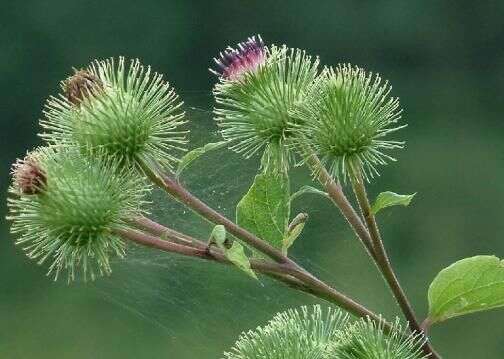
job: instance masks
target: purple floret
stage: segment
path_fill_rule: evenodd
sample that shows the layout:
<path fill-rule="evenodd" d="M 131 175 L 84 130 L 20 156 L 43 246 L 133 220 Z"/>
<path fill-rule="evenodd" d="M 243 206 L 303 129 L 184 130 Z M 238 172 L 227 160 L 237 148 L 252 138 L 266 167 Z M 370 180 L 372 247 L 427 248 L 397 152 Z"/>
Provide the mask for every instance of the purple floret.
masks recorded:
<path fill-rule="evenodd" d="M 255 71 L 266 61 L 265 47 L 260 35 L 259 35 L 248 38 L 246 42 L 239 43 L 237 49 L 229 47 L 223 52 L 221 52 L 219 57 L 214 59 L 218 67 L 213 72 L 227 80 L 238 80 L 246 73 Z"/>

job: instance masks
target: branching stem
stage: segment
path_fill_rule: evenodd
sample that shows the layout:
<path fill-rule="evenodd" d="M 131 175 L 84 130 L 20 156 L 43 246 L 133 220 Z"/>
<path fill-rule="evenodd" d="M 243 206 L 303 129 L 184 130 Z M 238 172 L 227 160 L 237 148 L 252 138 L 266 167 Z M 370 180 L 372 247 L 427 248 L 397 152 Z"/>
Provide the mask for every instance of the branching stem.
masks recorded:
<path fill-rule="evenodd" d="M 342 214 L 356 234 L 358 238 L 365 247 L 368 253 L 374 261 L 391 290 L 400 308 L 408 322 L 411 331 L 419 333 L 423 332 L 412 307 L 394 272 L 382 241 L 376 221 L 371 209 L 365 188 L 362 176 L 359 171 L 359 177 L 351 182 L 364 219 L 365 225 L 348 200 L 343 191 L 340 184 L 335 182 L 315 154 L 308 152 L 307 163 L 314 173 L 316 173 L 319 181 L 325 188 L 333 202 L 340 210 Z M 423 345 L 423 351 L 432 359 L 439 359 L 440 357 L 433 349 L 428 341 Z"/>
<path fill-rule="evenodd" d="M 229 233 L 273 259 L 284 268 L 288 268 L 288 274 L 302 282 L 305 285 L 316 295 L 321 298 L 328 300 L 355 315 L 361 317 L 369 317 L 377 322 L 384 321 L 382 318 L 365 307 L 333 288 L 314 276 L 268 243 L 260 239 L 224 216 L 207 205 L 191 193 L 177 181 L 170 176 L 154 170 L 150 165 L 144 164 L 143 169 L 147 176 L 156 184 L 177 200 L 209 221 L 215 224 L 220 224 L 224 226 Z M 193 248 L 189 247 L 188 251 L 194 256 L 207 259 L 205 255 Z M 157 241 L 153 241 L 151 246 L 163 245 L 163 241 L 158 239 Z M 175 252 L 183 254 L 179 251 L 182 249 L 177 247 Z M 146 237 L 139 238 L 134 238 L 146 240 Z"/>
<path fill-rule="evenodd" d="M 276 263 L 266 260 L 250 259 L 251 268 L 258 272 L 265 274 L 290 286 L 297 289 L 333 303 L 353 314 L 360 317 L 368 317 L 377 322 L 382 322 L 386 329 L 391 326 L 382 318 L 360 304 L 349 298 L 315 277 L 300 267 L 294 268 L 289 264 Z M 213 261 L 224 264 L 232 264 L 220 249 L 203 245 L 205 247 L 184 245 L 159 238 L 136 230 L 120 229 L 114 231 L 124 239 L 132 241 L 145 246 L 158 249 L 164 251 L 191 257 Z M 162 227 L 167 229 L 168 233 L 176 232 L 149 220 L 150 224 L 156 224 L 150 228 L 156 232 Z M 195 239 L 191 239 L 191 243 L 204 243 Z M 168 239 L 172 239 L 170 235 L 164 235 Z M 191 237 L 183 235 L 187 238 Z"/>
<path fill-rule="evenodd" d="M 228 232 L 279 263 L 294 264 L 291 260 L 284 256 L 282 252 L 243 228 L 239 226 L 206 204 L 190 192 L 175 179 L 171 176 L 160 172 L 152 168 L 152 164 L 143 163 L 143 169 L 150 180 L 164 190 L 174 198 L 210 222 L 215 224 L 219 224 L 224 226 Z"/>
<path fill-rule="evenodd" d="M 341 213 L 355 233 L 357 237 L 363 245 L 370 256 L 374 258 L 375 254 L 373 249 L 373 245 L 368 231 L 361 219 L 348 200 L 343 192 L 341 185 L 335 181 L 322 164 L 316 155 L 312 153 L 309 149 L 305 149 L 305 152 L 310 153 L 307 157 L 307 165 L 316 175 L 318 180 L 324 187 L 332 201 L 339 209 Z"/>
<path fill-rule="evenodd" d="M 375 253 L 376 262 L 389 286 L 393 294 L 410 325 L 411 331 L 421 331 L 420 327 L 413 309 L 409 302 L 405 293 L 400 284 L 391 264 L 387 253 L 383 243 L 375 217 L 371 211 L 371 207 L 367 195 L 362 176 L 358 174 L 356 179 L 352 180 L 352 186 L 364 219 L 368 228 L 372 240 Z"/>
<path fill-rule="evenodd" d="M 376 322 L 384 322 L 386 331 L 390 325 L 380 317 L 365 307 L 333 288 L 314 276 L 267 242 L 262 240 L 213 209 L 191 193 L 174 178 L 161 172 L 151 164 L 142 163 L 142 167 L 148 178 L 174 198 L 210 222 L 216 224 L 223 225 L 229 233 L 271 258 L 277 263 L 265 262 L 270 266 L 278 266 L 263 268 L 264 262 L 259 263 L 251 259 L 251 267 L 256 270 L 269 275 L 293 287 L 331 302 L 359 317 L 369 317 Z M 353 229 L 369 254 L 382 272 L 408 321 L 412 330 L 416 332 L 422 332 L 418 322 L 384 252 L 380 254 L 380 250 L 376 250 L 374 240 L 370 232 L 344 194 L 340 185 L 334 181 L 315 155 L 311 155 L 308 161 L 310 167 L 317 170 L 319 180 L 325 187 L 330 197 Z M 212 259 L 222 263 L 228 262 L 223 253 L 213 255 L 211 250 L 193 247 L 197 240 L 191 240 L 192 245 L 186 246 L 181 244 L 173 243 L 166 245 L 167 241 L 138 232 L 124 232 L 122 236 L 141 244 L 172 252 L 204 259 Z M 427 341 L 422 350 L 432 359 L 440 359 Z M 387 260 L 387 267 L 383 261 L 383 254 Z M 401 301 L 396 297 L 401 293 Z M 174 236 L 180 240 L 179 235 Z"/>
<path fill-rule="evenodd" d="M 419 333 L 424 332 L 406 295 L 394 271 L 380 235 L 380 232 L 367 195 L 363 177 L 360 171 L 356 170 L 352 181 L 352 185 L 355 195 L 360 207 L 362 215 L 366 223 L 372 241 L 375 254 L 375 261 L 392 292 L 400 308 L 407 320 L 411 331 Z M 430 354 L 429 358 L 435 359 L 440 357 L 433 349 L 427 340 L 422 348 L 425 354 Z"/>

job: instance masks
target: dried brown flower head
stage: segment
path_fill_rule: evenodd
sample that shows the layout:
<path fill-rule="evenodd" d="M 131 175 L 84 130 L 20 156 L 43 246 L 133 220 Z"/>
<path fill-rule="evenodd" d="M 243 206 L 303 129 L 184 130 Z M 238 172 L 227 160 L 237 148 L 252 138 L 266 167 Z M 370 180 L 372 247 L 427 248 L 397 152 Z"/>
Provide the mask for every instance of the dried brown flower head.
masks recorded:
<path fill-rule="evenodd" d="M 97 76 L 86 70 L 78 70 L 74 69 L 75 73 L 74 75 L 69 77 L 62 82 L 62 87 L 65 95 L 68 100 L 75 105 L 79 105 L 85 98 L 95 93 L 103 88 L 103 83 Z"/>
<path fill-rule="evenodd" d="M 15 184 L 23 194 L 33 195 L 41 192 L 46 184 L 47 180 L 45 172 L 41 167 L 36 159 L 30 153 L 22 160 L 18 159 L 14 166 L 12 171 Z"/>

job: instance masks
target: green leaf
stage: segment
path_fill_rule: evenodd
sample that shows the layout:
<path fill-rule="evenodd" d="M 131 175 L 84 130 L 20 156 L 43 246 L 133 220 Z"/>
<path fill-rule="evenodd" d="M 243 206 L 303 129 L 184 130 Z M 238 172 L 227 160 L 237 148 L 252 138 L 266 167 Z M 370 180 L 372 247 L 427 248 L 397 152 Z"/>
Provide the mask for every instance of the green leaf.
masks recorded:
<path fill-rule="evenodd" d="M 207 152 L 218 149 L 226 145 L 228 141 L 221 141 L 214 143 L 209 143 L 199 148 L 192 150 L 183 156 L 180 161 L 178 167 L 176 171 L 176 177 L 179 177 L 183 170 L 187 167 L 194 161 Z"/>
<path fill-rule="evenodd" d="M 316 194 L 323 196 L 329 199 L 330 199 L 329 195 L 325 192 L 316 188 L 311 186 L 306 185 L 301 187 L 298 191 L 293 194 L 292 195 L 290 199 L 292 201 L 298 197 L 307 193 Z"/>
<path fill-rule="evenodd" d="M 236 219 L 238 224 L 279 249 L 283 247 L 283 240 L 287 227 L 290 213 L 289 188 L 289 181 L 286 175 L 270 172 L 266 172 L 257 175 L 254 180 L 253 184 L 245 196 L 240 200 L 236 210 Z"/>
<path fill-rule="evenodd" d="M 504 262 L 494 256 L 477 256 L 469 258 L 463 259 L 442 270 L 436 277 L 430 286 L 428 291 L 429 311 L 428 321 L 431 323 L 441 322 L 447 319 L 475 312 L 487 310 L 504 306 Z"/>
<path fill-rule="evenodd" d="M 226 239 L 226 230 L 224 226 L 222 225 L 216 225 L 213 229 L 210 238 L 209 242 L 212 243 L 216 243 L 219 248 L 221 248 L 224 246 Z"/>
<path fill-rule="evenodd" d="M 292 221 L 289 225 L 286 235 L 283 240 L 283 245 L 282 250 L 284 254 L 287 254 L 287 251 L 302 232 L 303 229 L 308 218 L 308 214 L 304 213 L 299 213 Z"/>
<path fill-rule="evenodd" d="M 220 225 L 216 225 L 212 231 L 209 242 L 214 243 L 223 251 L 226 258 L 236 266 L 243 271 L 248 275 L 257 280 L 258 279 L 255 273 L 251 268 L 250 262 L 244 251 L 243 246 L 235 240 L 229 249 L 226 240 L 226 231 L 224 226 Z"/>
<path fill-rule="evenodd" d="M 400 205 L 404 206 L 408 206 L 413 198 L 416 194 L 416 193 L 408 195 L 403 195 L 397 194 L 393 192 L 387 191 L 388 192 L 383 192 L 379 194 L 375 202 L 372 207 L 371 212 L 374 214 L 378 213 L 381 209 L 392 206 Z"/>
<path fill-rule="evenodd" d="M 242 245 L 236 241 L 234 241 L 230 249 L 225 250 L 225 254 L 228 259 L 235 265 L 247 274 L 253 278 L 257 280 L 258 279 L 255 273 L 251 268 L 250 262 L 244 251 L 244 249 Z"/>

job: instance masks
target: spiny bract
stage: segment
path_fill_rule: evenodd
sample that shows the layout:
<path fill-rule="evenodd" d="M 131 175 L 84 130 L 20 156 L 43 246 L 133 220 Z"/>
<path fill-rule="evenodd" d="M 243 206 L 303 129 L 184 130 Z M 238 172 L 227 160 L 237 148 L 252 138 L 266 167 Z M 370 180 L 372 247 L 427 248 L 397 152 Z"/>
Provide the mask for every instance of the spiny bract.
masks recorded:
<path fill-rule="evenodd" d="M 402 327 L 397 319 L 393 325 L 389 334 L 385 334 L 382 325 L 378 325 L 369 319 L 360 319 L 351 325 L 344 331 L 342 331 L 340 337 L 331 343 L 328 347 L 326 359 L 426 359 L 427 357 L 422 354 L 421 348 L 426 339 L 420 334 L 411 334 L 407 327 Z"/>
<path fill-rule="evenodd" d="M 121 57 L 117 63 L 112 59 L 94 62 L 85 70 L 77 71 L 75 75 L 62 82 L 62 87 L 65 93 L 49 99 L 44 112 L 45 118 L 40 121 L 45 132 L 40 135 L 52 144 L 76 145 L 82 148 L 94 150 L 99 149 L 122 164 L 134 164 L 144 161 L 155 161 L 170 169 L 178 160 L 178 152 L 184 151 L 182 145 L 186 143 L 185 132 L 177 129 L 185 123 L 184 114 L 180 109 L 182 104 L 172 88 L 162 79 L 162 75 L 151 72 L 150 66 L 146 68 L 137 60 L 132 60 L 128 69 L 125 65 L 125 59 Z"/>
<path fill-rule="evenodd" d="M 248 44 L 240 45 L 238 50 L 229 49 L 226 56 L 221 54 L 220 64 L 235 64 L 240 59 L 253 59 L 240 66 L 239 76 L 225 76 L 230 70 L 226 68 L 221 69 L 222 74 L 214 89 L 217 105 L 214 111 L 216 120 L 221 130 L 222 137 L 230 142 L 230 148 L 248 158 L 261 149 L 265 149 L 265 164 L 274 159 L 280 165 L 286 167 L 291 160 L 287 144 L 292 134 L 290 112 L 292 108 L 305 100 L 305 92 L 316 77 L 318 72 L 318 59 L 307 55 L 303 50 L 275 46 L 263 47 L 261 39 L 260 44 Z M 237 72 L 233 67 L 233 73 Z M 252 55 L 247 54 L 252 51 Z"/>
<path fill-rule="evenodd" d="M 322 359 L 328 344 L 348 322 L 349 318 L 338 309 L 330 309 L 324 311 L 317 305 L 311 309 L 302 306 L 300 310 L 291 309 L 285 312 L 277 314 L 266 326 L 242 334 L 230 352 L 224 354 L 226 359 Z"/>
<path fill-rule="evenodd" d="M 297 138 L 303 143 L 309 143 L 316 153 L 321 157 L 322 163 L 329 166 L 330 173 L 336 177 L 345 180 L 355 171 L 359 171 L 367 180 L 378 174 L 377 165 L 384 165 L 389 161 L 395 161 L 395 159 L 383 151 L 404 147 L 404 142 L 385 140 L 385 136 L 406 126 L 394 126 L 401 117 L 401 111 L 398 99 L 389 96 L 391 89 L 387 82 L 383 82 L 379 75 L 367 74 L 363 69 L 349 65 L 340 65 L 335 68 L 325 69 L 312 85 L 308 94 L 309 100 L 294 110 L 294 115 L 297 119 L 298 127 L 302 135 Z"/>
<path fill-rule="evenodd" d="M 45 147 L 32 152 L 27 156 L 29 163 L 36 165 L 44 175 L 44 183 L 38 186 L 36 192 L 26 193 L 17 180 L 17 171 L 22 170 L 24 162 L 19 163 L 14 169 L 14 181 L 10 188 L 8 201 L 9 213 L 8 219 L 12 221 L 11 232 L 18 235 L 16 243 L 22 246 L 30 258 L 37 259 L 39 264 L 47 260 L 51 261 L 48 274 L 53 274 L 56 279 L 61 271 L 66 270 L 68 274 L 68 281 L 73 280 L 78 272 L 82 272 L 84 279 L 110 273 L 109 255 L 124 256 L 124 242 L 114 233 L 114 229 L 127 227 L 127 220 L 142 213 L 141 207 L 144 203 L 143 196 L 149 188 L 129 170 L 121 169 L 109 160 L 105 160 L 100 156 L 84 157 L 76 150 Z"/>

